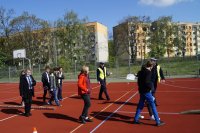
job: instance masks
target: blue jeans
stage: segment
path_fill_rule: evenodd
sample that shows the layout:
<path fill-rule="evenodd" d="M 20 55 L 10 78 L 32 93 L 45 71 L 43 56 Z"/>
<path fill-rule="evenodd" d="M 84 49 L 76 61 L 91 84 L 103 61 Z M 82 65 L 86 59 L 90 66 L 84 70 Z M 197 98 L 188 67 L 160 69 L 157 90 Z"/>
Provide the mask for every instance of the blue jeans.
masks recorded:
<path fill-rule="evenodd" d="M 58 98 L 58 88 L 54 89 L 53 93 L 54 91 L 54 98 L 56 105 L 60 106 L 58 105 L 60 105 Z"/>
<path fill-rule="evenodd" d="M 139 121 L 139 117 L 142 110 L 144 106 L 145 100 L 146 100 L 152 109 L 152 112 L 154 116 L 156 123 L 157 124 L 161 123 L 160 122 L 158 114 L 154 101 L 153 97 L 151 93 L 152 92 L 147 92 L 149 93 L 140 94 L 140 98 L 137 108 L 136 113 L 134 119 L 134 121 L 138 122 Z"/>
<path fill-rule="evenodd" d="M 54 99 L 56 104 L 58 107 L 60 104 L 57 96 L 58 92 L 58 89 L 56 87 L 55 90 L 54 88 L 52 92 L 51 90 L 51 97 L 49 101 L 50 103 L 51 104 Z"/>

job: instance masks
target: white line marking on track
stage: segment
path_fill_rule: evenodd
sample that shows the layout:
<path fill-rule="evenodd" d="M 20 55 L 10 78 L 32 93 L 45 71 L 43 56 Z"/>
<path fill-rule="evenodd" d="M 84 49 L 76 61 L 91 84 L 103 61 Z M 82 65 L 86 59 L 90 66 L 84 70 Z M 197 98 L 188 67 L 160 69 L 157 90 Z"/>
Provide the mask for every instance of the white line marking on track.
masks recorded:
<path fill-rule="evenodd" d="M 172 85 L 165 83 L 161 83 L 164 85 L 165 85 L 178 88 L 191 89 L 200 89 L 200 88 L 198 88 L 186 87 L 174 85 Z"/>
<path fill-rule="evenodd" d="M 180 113 L 174 112 L 157 112 L 160 114 L 173 115 L 180 115 Z M 133 112 L 123 111 L 116 111 L 119 113 L 131 114 L 135 114 L 137 112 Z M 149 114 L 149 112 L 141 112 L 141 114 Z"/>
<path fill-rule="evenodd" d="M 93 129 L 90 133 L 93 133 L 94 132 L 102 125 L 110 118 L 115 114 L 113 113 L 115 113 L 120 109 L 129 101 L 135 96 L 139 93 L 137 92 L 135 93 L 128 99 L 119 107 L 111 114 L 103 121 Z"/>
<path fill-rule="evenodd" d="M 129 91 L 124 94 L 119 98 L 112 103 L 111 103 L 100 111 L 99 110 L 99 114 L 98 112 L 95 116 L 91 117 L 91 119 L 95 118 L 97 116 L 111 106 L 116 102 L 118 101 L 126 95 L 132 91 L 131 89 L 130 91 Z M 77 130 L 85 124 L 80 124 L 80 125 L 71 131 L 69 132 L 71 133 L 75 132 Z"/>

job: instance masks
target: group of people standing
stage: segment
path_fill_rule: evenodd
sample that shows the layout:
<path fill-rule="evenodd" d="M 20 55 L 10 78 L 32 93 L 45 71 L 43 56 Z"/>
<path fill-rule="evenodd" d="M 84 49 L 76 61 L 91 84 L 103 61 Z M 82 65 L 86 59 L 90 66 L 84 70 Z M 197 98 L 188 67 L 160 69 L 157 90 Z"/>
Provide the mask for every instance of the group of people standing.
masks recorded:
<path fill-rule="evenodd" d="M 43 103 L 45 104 L 52 105 L 52 102 L 55 101 L 56 105 L 59 106 L 60 106 L 60 102 L 58 101 L 62 101 L 63 97 L 62 99 L 62 82 L 64 78 L 63 69 L 62 67 L 58 67 L 58 68 L 56 67 L 52 69 L 48 66 L 45 67 L 45 71 L 42 75 L 42 76 L 41 80 L 43 84 L 43 88 L 44 92 L 43 95 Z M 51 97 L 48 102 L 47 100 L 46 102 L 46 97 L 48 93 L 49 93 Z"/>
<path fill-rule="evenodd" d="M 49 66 L 45 66 L 45 71 L 42 75 L 41 82 L 42 80 L 43 86 L 43 91 L 44 89 L 43 98 L 43 103 L 46 104 L 52 105 L 52 103 L 54 100 L 57 106 L 61 106 L 60 103 L 61 100 L 62 102 L 62 81 L 64 78 L 63 71 L 62 67 L 55 68 L 51 69 Z M 24 106 L 25 110 L 25 111 L 24 115 L 28 117 L 31 116 L 30 109 L 31 111 L 32 97 L 34 97 L 34 87 L 36 84 L 36 82 L 32 75 L 32 73 L 30 69 L 25 69 L 27 70 L 23 70 L 20 75 L 20 80 L 19 85 L 20 95 L 22 98 L 22 106 Z M 46 97 L 48 93 L 50 95 L 50 99 L 47 101 L 46 102 Z"/>
<path fill-rule="evenodd" d="M 133 123 L 136 124 L 140 124 L 141 115 L 140 114 L 143 108 L 145 103 L 147 104 L 149 112 L 151 118 L 156 121 L 156 126 L 160 126 L 166 124 L 160 120 L 156 107 L 158 105 L 156 101 L 155 95 L 157 87 L 157 82 L 165 82 L 165 80 L 162 69 L 157 63 L 155 58 L 151 58 L 152 59 L 143 65 L 137 75 L 138 79 L 138 85 L 140 97 L 136 112 Z M 46 66 L 45 71 L 42 75 L 41 82 L 42 80 L 44 93 L 43 94 L 43 103 L 45 104 L 52 105 L 52 102 L 55 101 L 56 105 L 60 107 L 60 101 L 62 101 L 62 81 L 64 78 L 62 67 L 52 69 L 48 66 Z M 91 105 L 90 96 L 92 90 L 90 81 L 89 72 L 89 67 L 84 65 L 81 70 L 80 74 L 78 76 L 78 93 L 81 97 L 84 102 L 84 106 L 81 114 L 79 118 L 80 122 L 84 124 L 87 122 L 93 122 L 88 116 L 88 111 Z M 30 116 L 31 114 L 30 112 L 32 100 L 32 96 L 34 96 L 34 87 L 36 84 L 36 82 L 31 74 L 31 70 L 27 69 L 21 73 L 20 80 L 20 86 L 19 84 L 20 92 L 21 97 L 22 95 L 22 100 L 25 104 L 25 116 Z M 112 73 L 109 73 L 104 65 L 104 63 L 100 63 L 98 68 L 96 72 L 97 76 L 97 80 L 100 85 L 100 89 L 98 99 L 103 100 L 102 94 L 104 93 L 108 102 L 110 98 L 107 90 L 106 83 L 106 76 L 108 76 Z M 46 101 L 46 97 L 49 92 L 50 96 L 50 100 Z"/>

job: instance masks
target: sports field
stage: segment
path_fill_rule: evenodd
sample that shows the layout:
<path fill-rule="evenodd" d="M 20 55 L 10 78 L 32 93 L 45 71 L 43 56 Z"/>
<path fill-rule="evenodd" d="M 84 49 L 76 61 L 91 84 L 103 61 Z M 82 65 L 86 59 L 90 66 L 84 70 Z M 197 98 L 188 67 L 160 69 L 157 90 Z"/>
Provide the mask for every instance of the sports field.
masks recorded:
<path fill-rule="evenodd" d="M 200 121 L 200 114 L 198 110 L 200 110 L 200 78 L 183 78 L 179 79 L 167 79 L 165 83 L 158 85 L 157 98 L 159 106 L 157 107 L 160 119 L 166 123 L 164 126 L 158 127 L 155 126 L 155 122 L 150 120 L 146 106 L 141 114 L 146 117 L 140 121 L 144 124 L 136 125 L 133 124 L 133 119 L 138 101 L 139 96 L 136 83 L 134 82 L 121 82 L 109 83 L 107 86 L 112 101 L 102 101 L 98 100 L 99 85 L 95 83 L 92 84 L 92 91 L 91 98 L 92 106 L 88 111 L 94 122 L 83 124 L 78 122 L 79 115 L 81 114 L 83 106 L 83 101 L 77 95 L 77 86 L 76 82 L 64 82 L 63 89 L 63 95 L 64 99 L 61 103 L 63 107 L 58 107 L 54 106 L 56 110 L 32 110 L 32 117 L 26 117 L 22 115 L 24 109 L 15 109 L 1 108 L 0 119 L 0 133 L 32 133 L 34 127 L 36 127 L 38 133 L 68 133 L 66 132 L 83 133 L 91 132 L 102 133 L 112 132 L 119 133 L 169 133 L 199 133 L 200 131 L 199 125 Z M 20 105 L 21 98 L 19 95 L 18 84 L 16 83 L 0 83 L 0 105 Z M 33 100 L 33 106 L 42 106 L 42 98 L 43 90 L 40 82 L 36 84 L 35 91 L 35 96 Z M 193 112 L 190 110 L 196 110 Z"/>

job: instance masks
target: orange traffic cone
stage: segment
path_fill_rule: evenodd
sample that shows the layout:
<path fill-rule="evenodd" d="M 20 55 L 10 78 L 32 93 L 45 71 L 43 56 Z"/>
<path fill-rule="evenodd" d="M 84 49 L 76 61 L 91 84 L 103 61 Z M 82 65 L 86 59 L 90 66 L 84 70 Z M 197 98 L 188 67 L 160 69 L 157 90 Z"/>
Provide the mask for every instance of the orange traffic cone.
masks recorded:
<path fill-rule="evenodd" d="M 33 128 L 33 133 L 38 133 L 36 127 Z"/>

